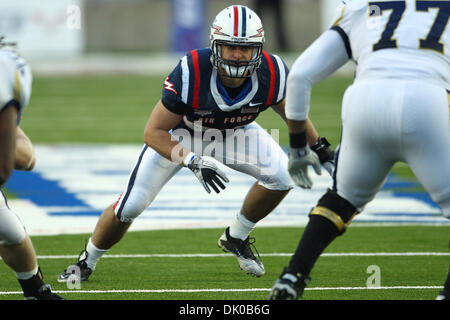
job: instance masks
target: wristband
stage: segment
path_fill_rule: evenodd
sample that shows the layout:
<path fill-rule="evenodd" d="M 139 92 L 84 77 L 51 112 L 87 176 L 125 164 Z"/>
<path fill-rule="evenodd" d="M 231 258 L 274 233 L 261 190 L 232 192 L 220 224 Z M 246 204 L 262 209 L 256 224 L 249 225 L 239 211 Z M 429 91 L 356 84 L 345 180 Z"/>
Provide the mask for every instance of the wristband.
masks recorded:
<path fill-rule="evenodd" d="M 292 133 L 289 134 L 290 142 L 290 147 L 293 148 L 302 148 L 306 146 L 307 145 L 307 141 L 306 130 L 304 132 L 292 134 Z"/>
<path fill-rule="evenodd" d="M 196 154 L 192 152 L 188 152 L 190 153 L 185 157 L 183 161 L 183 165 L 186 167 L 188 167 L 189 164 L 194 157 L 196 157 Z"/>

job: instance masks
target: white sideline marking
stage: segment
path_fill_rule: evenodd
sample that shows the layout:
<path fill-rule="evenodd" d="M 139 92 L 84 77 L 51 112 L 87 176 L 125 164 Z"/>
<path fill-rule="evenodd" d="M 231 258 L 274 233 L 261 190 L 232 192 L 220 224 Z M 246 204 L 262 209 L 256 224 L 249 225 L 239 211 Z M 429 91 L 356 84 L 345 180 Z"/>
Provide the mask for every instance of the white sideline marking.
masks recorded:
<path fill-rule="evenodd" d="M 190 293 L 213 292 L 260 292 L 262 291 L 267 292 L 271 290 L 271 288 L 262 288 L 222 289 L 219 288 L 215 289 L 152 289 L 154 290 L 146 289 L 112 290 L 74 290 L 52 291 L 59 294 L 82 293 L 100 294 L 115 293 Z M 305 288 L 305 290 L 316 291 L 345 290 L 392 290 L 401 289 L 416 290 L 431 289 L 435 290 L 442 289 L 444 286 L 385 286 L 383 287 L 321 287 Z M 0 295 L 8 295 L 23 294 L 23 291 L 2 291 Z"/>
<path fill-rule="evenodd" d="M 233 255 L 229 253 L 207 254 L 197 253 L 192 254 L 106 254 L 101 258 L 200 258 L 223 257 L 228 257 Z M 399 252 L 395 253 L 385 252 L 376 252 L 372 253 L 325 253 L 320 256 L 323 257 L 335 257 L 368 256 L 450 256 L 450 253 L 442 252 Z M 39 259 L 73 259 L 78 258 L 78 255 L 41 255 L 36 257 Z M 264 254 L 259 254 L 263 257 L 290 257 L 294 253 L 266 253 Z"/>

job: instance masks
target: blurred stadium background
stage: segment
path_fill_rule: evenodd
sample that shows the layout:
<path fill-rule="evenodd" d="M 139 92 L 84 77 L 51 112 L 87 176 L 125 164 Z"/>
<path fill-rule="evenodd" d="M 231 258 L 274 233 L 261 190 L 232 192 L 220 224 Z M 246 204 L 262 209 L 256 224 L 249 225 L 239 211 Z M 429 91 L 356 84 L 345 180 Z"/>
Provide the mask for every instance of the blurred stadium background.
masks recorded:
<path fill-rule="evenodd" d="M 160 98 L 163 81 L 182 55 L 193 48 L 209 46 L 208 33 L 213 17 L 227 5 L 242 4 L 254 8 L 257 0 L 241 1 L 201 0 L 1 0 L 0 5 L 0 34 L 18 43 L 18 50 L 31 66 L 34 77 L 32 98 L 21 125 L 36 145 L 38 163 L 34 173 L 15 172 L 7 186 L 10 203 L 32 235 L 42 265 L 53 288 L 67 290 L 64 285 L 56 283 L 56 277 L 81 250 L 102 209 L 120 194 L 143 141 L 143 128 L 156 101 Z M 309 209 L 328 186 L 329 177 L 316 178 L 316 188 L 310 192 L 295 189 L 271 216 L 280 224 L 294 228 L 263 228 L 255 230 L 261 252 L 268 271 L 266 276 L 253 282 L 237 270 L 234 258 L 217 258 L 216 240 L 239 208 L 244 194 L 252 182 L 237 175 L 232 177 L 234 184 L 221 193 L 195 203 L 190 202 L 190 196 L 205 195 L 193 176 L 184 173 L 163 191 L 152 208 L 142 215 L 131 230 L 206 227 L 219 227 L 202 232 L 167 230 L 134 232 L 112 250 L 118 261 L 114 265 L 102 260 L 94 279 L 84 286 L 87 292 L 71 293 L 71 299 L 262 299 L 295 248 Z M 439 215 L 439 210 L 404 164 L 398 164 L 375 205 L 354 220 L 367 228 L 354 228 L 327 251 L 338 255 L 318 265 L 316 288 L 307 296 L 313 299 L 431 299 L 442 282 L 448 259 L 446 243 L 450 224 Z M 267 7 L 260 13 L 266 32 L 266 50 L 280 55 L 290 67 L 294 60 L 327 26 L 339 0 L 286 0 L 282 2 L 283 29 L 287 42 L 286 46 L 279 45 L 274 10 Z M 311 117 L 320 133 L 336 147 L 340 136 L 340 103 L 344 90 L 352 81 L 354 65 L 350 62 L 334 76 L 314 88 Z M 362 269 L 355 270 L 354 259 L 359 259 L 362 265 L 376 264 L 381 266 L 387 291 L 364 290 L 368 274 Z M 288 144 L 286 127 L 275 113 L 267 111 L 257 119 L 265 129 L 280 129 L 280 145 Z M 0 267 L 0 299 L 20 299 L 13 276 Z M 405 252 L 394 259 L 388 255 L 376 259 L 371 256 L 336 260 L 342 252 L 387 252 Z M 139 254 L 165 254 L 204 253 L 213 254 L 200 264 L 194 259 L 155 257 L 145 258 Z M 154 265 L 157 269 L 143 275 L 140 270 Z M 356 274 L 354 278 L 340 279 L 339 274 Z M 210 292 L 194 291 L 203 288 L 220 288 Z M 121 264 L 122 274 L 113 268 Z M 415 251 L 426 253 L 415 255 L 406 253 Z M 136 257 L 120 256 L 134 252 Z M 90 295 L 90 289 L 103 291 Z M 179 288 L 196 290 L 183 292 Z M 345 288 L 337 292 L 333 287 Z M 385 223 L 382 227 L 372 222 Z M 118 274 L 111 280 L 110 273 Z M 182 224 L 175 222 L 181 216 Z M 50 221 L 59 221 L 52 227 Z M 176 267 L 177 275 L 170 273 Z"/>
<path fill-rule="evenodd" d="M 166 73 L 174 63 L 163 63 L 168 59 L 172 62 L 191 49 L 209 45 L 209 26 L 214 16 L 224 7 L 237 3 L 254 8 L 259 0 L 239 1 L 199 0 L 44 0 L 5 0 L 0 3 L 0 32 L 19 43 L 20 52 L 32 65 L 36 75 L 52 73 L 91 73 L 120 71 L 130 73 Z M 281 27 L 286 40 L 286 46 L 280 46 L 277 35 L 277 18 L 271 7 L 266 5 L 258 12 L 263 20 L 267 39 L 265 49 L 271 52 L 282 52 L 288 57 L 301 51 L 315 39 L 328 24 L 337 0 L 281 0 Z"/>

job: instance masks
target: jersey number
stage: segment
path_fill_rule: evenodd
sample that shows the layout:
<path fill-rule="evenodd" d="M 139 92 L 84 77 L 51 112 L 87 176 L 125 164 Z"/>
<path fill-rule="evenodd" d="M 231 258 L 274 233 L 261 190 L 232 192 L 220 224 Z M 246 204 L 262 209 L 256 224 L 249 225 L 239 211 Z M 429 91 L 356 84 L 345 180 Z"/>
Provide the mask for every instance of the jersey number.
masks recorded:
<path fill-rule="evenodd" d="M 447 25 L 450 14 L 450 1 L 422 1 L 416 0 L 416 11 L 423 11 L 428 12 L 430 8 L 438 8 L 438 12 L 434 22 L 426 38 L 419 41 L 419 47 L 422 49 L 429 49 L 444 53 L 444 46 L 439 41 Z M 405 1 L 388 1 L 386 2 L 369 2 L 370 10 L 369 16 L 379 16 L 383 10 L 392 10 L 385 28 L 381 35 L 381 39 L 373 45 L 373 51 L 388 48 L 397 48 L 397 40 L 392 38 L 395 31 L 398 26 L 406 8 L 406 4 Z"/>

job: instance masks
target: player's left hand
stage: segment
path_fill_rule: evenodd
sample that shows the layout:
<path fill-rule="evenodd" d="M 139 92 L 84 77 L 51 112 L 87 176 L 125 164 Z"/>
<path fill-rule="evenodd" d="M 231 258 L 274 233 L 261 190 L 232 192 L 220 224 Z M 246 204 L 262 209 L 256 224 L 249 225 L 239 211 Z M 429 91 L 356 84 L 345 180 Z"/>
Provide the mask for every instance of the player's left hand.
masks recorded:
<path fill-rule="evenodd" d="M 335 168 L 335 152 L 332 148 L 331 150 L 330 144 L 327 140 L 326 138 L 320 137 L 319 138 L 316 143 L 311 148 L 317 155 L 319 158 L 320 162 L 322 165 L 331 176 Z"/>
<path fill-rule="evenodd" d="M 288 170 L 295 184 L 301 187 L 306 189 L 310 189 L 313 183 L 308 173 L 308 166 L 311 165 L 317 174 L 321 176 L 321 167 L 319 158 L 316 153 L 311 151 L 310 147 L 307 145 L 302 148 L 290 148 Z"/>
<path fill-rule="evenodd" d="M 207 192 L 211 193 L 209 186 L 217 193 L 221 192 L 218 187 L 218 185 L 221 189 L 225 189 L 225 185 L 221 181 L 228 183 L 230 181 L 223 172 L 212 162 L 206 160 L 199 156 L 194 155 L 189 162 L 187 166 L 195 175 L 199 180 Z"/>

